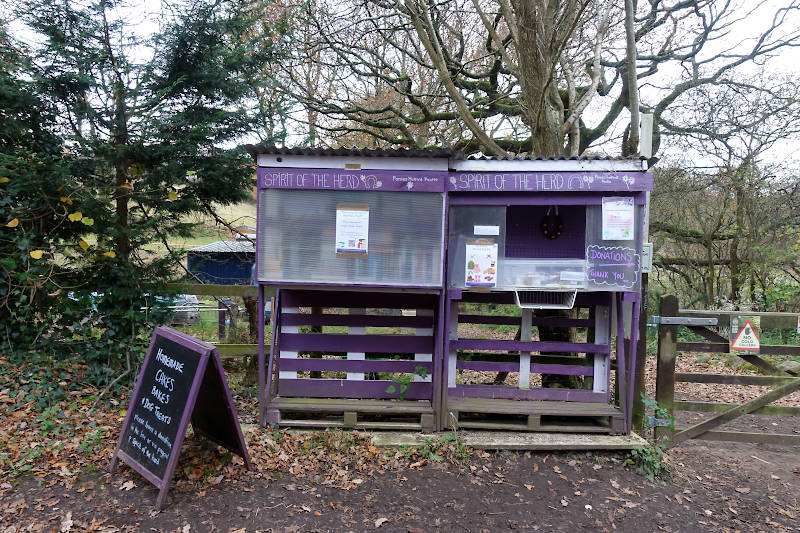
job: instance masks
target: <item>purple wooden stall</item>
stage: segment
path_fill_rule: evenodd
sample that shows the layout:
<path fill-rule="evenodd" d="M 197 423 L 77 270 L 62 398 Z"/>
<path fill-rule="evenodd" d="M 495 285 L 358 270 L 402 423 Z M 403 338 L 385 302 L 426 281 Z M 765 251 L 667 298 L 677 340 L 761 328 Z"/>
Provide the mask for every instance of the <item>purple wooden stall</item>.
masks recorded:
<path fill-rule="evenodd" d="M 253 151 L 258 163 L 258 215 L 257 272 L 258 284 L 278 286 L 270 346 L 261 332 L 260 377 L 263 424 L 300 427 L 324 427 L 336 425 L 347 427 L 434 430 L 440 410 L 443 335 L 446 184 L 450 152 L 437 151 L 280 150 L 261 148 Z"/>
<path fill-rule="evenodd" d="M 259 377 L 262 423 L 304 427 L 342 426 L 364 428 L 423 429 L 467 428 L 622 433 L 630 432 L 635 357 L 624 349 L 636 344 L 645 206 L 653 181 L 644 161 L 611 159 L 466 159 L 448 151 L 364 150 L 309 150 L 256 147 L 252 152 L 258 163 L 257 275 L 263 312 L 263 286 L 278 286 L 271 338 L 260 331 Z"/>
<path fill-rule="evenodd" d="M 635 357 L 624 349 L 637 343 L 642 241 L 645 219 L 646 192 L 652 188 L 652 177 L 643 161 L 608 159 L 487 159 L 452 162 L 448 188 L 448 255 L 444 384 L 440 424 L 444 427 L 541 431 L 626 433 L 630 431 Z"/>

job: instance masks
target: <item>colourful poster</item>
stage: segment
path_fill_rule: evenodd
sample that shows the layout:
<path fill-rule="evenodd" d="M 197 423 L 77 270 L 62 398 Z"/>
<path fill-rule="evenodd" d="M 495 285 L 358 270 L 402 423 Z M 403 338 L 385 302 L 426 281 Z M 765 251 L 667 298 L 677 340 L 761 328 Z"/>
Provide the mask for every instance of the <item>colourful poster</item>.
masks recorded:
<path fill-rule="evenodd" d="M 336 246 L 335 250 L 337 255 L 343 254 L 361 256 L 367 257 L 368 249 L 369 217 L 369 207 L 364 204 L 341 204 L 337 206 L 336 219 Z"/>
<path fill-rule="evenodd" d="M 472 239 L 467 242 L 466 247 L 466 260 L 465 287 L 495 287 L 497 278 L 497 265 L 498 245 L 490 239 Z"/>
<path fill-rule="evenodd" d="M 634 240 L 634 235 L 635 215 L 634 200 L 632 197 L 602 197 L 602 240 Z"/>

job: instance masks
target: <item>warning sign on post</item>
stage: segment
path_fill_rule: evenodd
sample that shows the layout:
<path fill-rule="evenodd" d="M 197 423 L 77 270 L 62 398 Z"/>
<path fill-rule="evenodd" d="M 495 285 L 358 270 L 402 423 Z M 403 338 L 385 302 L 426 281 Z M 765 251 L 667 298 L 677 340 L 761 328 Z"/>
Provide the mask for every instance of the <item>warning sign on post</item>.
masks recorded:
<path fill-rule="evenodd" d="M 756 316 L 731 316 L 731 329 L 730 352 L 734 354 L 739 353 L 754 354 L 759 352 L 760 348 L 760 317 Z"/>

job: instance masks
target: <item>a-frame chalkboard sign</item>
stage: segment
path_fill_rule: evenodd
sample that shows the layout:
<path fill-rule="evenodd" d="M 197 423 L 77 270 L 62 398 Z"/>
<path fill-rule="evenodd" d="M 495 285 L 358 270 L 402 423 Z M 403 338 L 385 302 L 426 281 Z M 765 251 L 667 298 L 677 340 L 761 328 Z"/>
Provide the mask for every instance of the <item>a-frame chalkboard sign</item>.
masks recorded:
<path fill-rule="evenodd" d="M 157 327 L 154 332 L 130 402 L 111 464 L 111 472 L 115 470 L 120 458 L 159 489 L 156 505 L 157 510 L 163 506 L 189 422 L 197 433 L 241 456 L 248 470 L 252 467 L 219 356 L 214 346 L 167 327 Z"/>

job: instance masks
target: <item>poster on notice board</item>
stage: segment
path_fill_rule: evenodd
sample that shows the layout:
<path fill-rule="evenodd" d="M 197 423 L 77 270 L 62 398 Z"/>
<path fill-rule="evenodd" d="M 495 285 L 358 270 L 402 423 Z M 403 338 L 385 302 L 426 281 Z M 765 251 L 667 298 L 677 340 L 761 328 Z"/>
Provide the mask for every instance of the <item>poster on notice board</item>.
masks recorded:
<path fill-rule="evenodd" d="M 496 286 L 498 245 L 493 239 L 468 239 L 466 246 L 466 260 L 465 283 L 465 287 L 480 287 L 491 288 Z"/>
<path fill-rule="evenodd" d="M 635 217 L 634 200 L 632 197 L 602 197 L 602 239 L 618 241 L 623 240 L 634 240 L 634 235 Z"/>
<path fill-rule="evenodd" d="M 336 236 L 335 251 L 337 257 L 367 257 L 368 251 L 369 217 L 369 206 L 365 204 L 338 204 L 336 212 Z"/>

